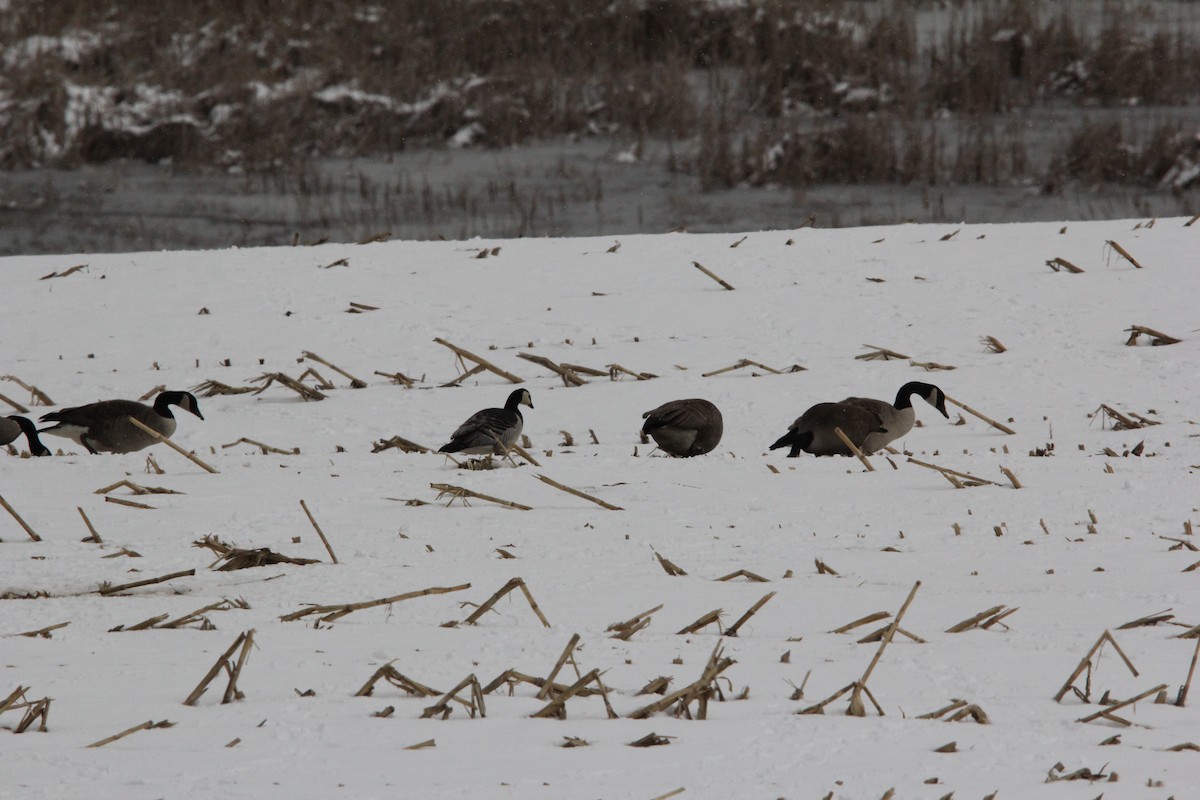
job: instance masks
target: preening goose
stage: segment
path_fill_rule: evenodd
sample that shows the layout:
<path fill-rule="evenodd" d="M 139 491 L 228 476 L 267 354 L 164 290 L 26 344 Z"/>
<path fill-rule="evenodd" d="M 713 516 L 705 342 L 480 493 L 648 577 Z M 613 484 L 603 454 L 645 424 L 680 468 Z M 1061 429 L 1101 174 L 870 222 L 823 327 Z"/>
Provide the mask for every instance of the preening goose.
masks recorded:
<path fill-rule="evenodd" d="M 790 445 L 789 457 L 798 457 L 802 451 L 818 456 L 831 455 L 851 455 L 852 453 L 833 430 L 838 427 L 858 447 L 871 436 L 883 432 L 882 421 L 879 415 L 867 409 L 844 403 L 826 403 L 817 404 L 808 409 L 790 425 L 787 433 L 769 447 L 773 450 Z"/>
<path fill-rule="evenodd" d="M 166 437 L 172 436 L 178 424 L 169 406 L 175 405 L 203 419 L 196 399 L 191 393 L 182 391 L 164 391 L 157 396 L 152 407 L 136 401 L 124 400 L 108 400 L 49 413 L 41 417 L 41 421 L 58 423 L 40 432 L 68 438 L 85 447 L 93 454 L 102 452 L 123 453 L 138 451 L 156 443 L 156 439 L 129 422 L 130 416 Z"/>
<path fill-rule="evenodd" d="M 862 444 L 857 443 L 864 453 L 870 453 L 881 449 L 893 441 L 907 434 L 913 428 L 915 421 L 915 411 L 912 405 L 912 395 L 918 395 L 933 406 L 945 417 L 949 417 L 945 404 L 945 395 L 937 386 L 921 382 L 908 382 L 899 389 L 894 403 L 868 398 L 851 397 L 844 399 L 841 403 L 858 407 L 878 414 L 882 421 L 883 431 L 870 434 Z"/>
<path fill-rule="evenodd" d="M 703 399 L 682 399 L 669 402 L 643 414 L 645 421 L 642 432 L 652 437 L 660 449 L 674 456 L 687 457 L 708 453 L 718 445 L 723 433 L 723 420 L 720 410 L 712 403 Z"/>
<path fill-rule="evenodd" d="M 22 433 L 26 436 L 30 453 L 34 456 L 49 456 L 52 452 L 38 439 L 38 430 L 32 421 L 27 418 L 14 415 L 0 419 L 0 446 L 9 444 L 18 438 Z"/>
<path fill-rule="evenodd" d="M 505 448 L 514 445 L 523 429 L 523 417 L 517 406 L 523 405 L 533 408 L 530 392 L 525 389 L 517 389 L 510 394 L 503 408 L 488 408 L 476 412 L 453 432 L 451 441 L 439 448 L 439 452 L 448 453 L 487 454 L 503 454 Z"/>

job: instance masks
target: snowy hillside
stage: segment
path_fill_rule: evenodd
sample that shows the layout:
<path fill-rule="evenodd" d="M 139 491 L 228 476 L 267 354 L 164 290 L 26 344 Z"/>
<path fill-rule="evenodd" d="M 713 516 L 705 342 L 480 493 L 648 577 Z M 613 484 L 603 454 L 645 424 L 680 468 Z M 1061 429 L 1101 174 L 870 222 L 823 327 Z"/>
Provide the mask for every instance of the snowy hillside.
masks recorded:
<path fill-rule="evenodd" d="M 182 412 L 174 438 L 216 473 L 161 445 L 133 454 L 93 456 L 68 440 L 45 436 L 54 458 L 0 457 L 0 494 L 40 540 L 0 509 L 0 709 L 0 795 L 25 798 L 855 798 L 1200 798 L 1200 687 L 1177 703 L 1195 665 L 1200 607 L 1198 536 L 1200 223 L 1165 219 L 996 226 L 924 226 L 584 239 L 432 242 L 3 259 L 2 394 L 35 417 L 61 406 L 155 394 L 155 387 L 195 390 L 205 421 Z M 917 399 L 918 427 L 869 463 L 766 450 L 809 405 L 853 395 L 890 399 L 910 380 L 925 381 L 1015 433 L 1011 436 L 952 403 L 948 420 Z M 438 338 L 523 381 L 535 408 L 524 408 L 528 455 L 470 472 L 438 454 L 374 448 L 395 436 L 436 450 L 473 411 L 503 404 L 514 383 L 486 369 L 444 388 L 472 366 Z M 673 460 L 638 438 L 642 413 L 669 399 L 707 397 L 724 412 L 724 440 L 709 456 Z M 226 545 L 319 562 L 221 570 L 213 536 Z M 577 387 L 522 353 L 573 366 Z M 441 491 L 434 484 L 461 487 L 529 510 Z M 302 378 L 325 398 L 307 400 L 284 383 Z M 1183 340 L 1156 347 L 1134 325 Z M 195 570 L 174 578 L 101 595 L 103 589 Z M 97 748 L 86 747 L 147 722 L 154 724 Z M 195 704 L 183 702 L 224 662 Z M 556 689 L 538 695 L 557 662 Z M 906 357 L 867 359 L 878 347 Z M 663 746 L 630 747 L 653 733 Z M 865 717 L 848 715 L 855 693 Z"/>

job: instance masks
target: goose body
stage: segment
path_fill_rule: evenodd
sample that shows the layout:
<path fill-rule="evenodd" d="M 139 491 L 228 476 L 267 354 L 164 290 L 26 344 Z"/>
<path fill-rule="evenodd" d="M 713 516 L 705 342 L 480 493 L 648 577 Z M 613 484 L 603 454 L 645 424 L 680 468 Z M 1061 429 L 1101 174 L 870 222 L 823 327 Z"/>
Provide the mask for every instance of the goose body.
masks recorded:
<path fill-rule="evenodd" d="M 687 457 L 708 453 L 718 445 L 723 433 L 723 419 L 720 411 L 713 403 L 702 399 L 683 399 L 669 402 L 643 414 L 645 421 L 642 432 L 652 437 L 660 449 L 674 456 Z"/>
<path fill-rule="evenodd" d="M 883 431 L 882 420 L 877 413 L 851 404 L 826 402 L 813 405 L 790 425 L 787 433 L 770 446 L 771 450 L 789 446 L 788 457 L 798 457 L 801 452 L 807 452 L 816 456 L 835 455 L 852 455 L 850 451 L 833 430 L 838 427 L 860 450 L 868 438 Z"/>
<path fill-rule="evenodd" d="M 519 409 L 519 405 L 533 406 L 530 394 L 527 389 L 517 389 L 510 394 L 503 408 L 489 408 L 478 411 L 461 424 L 451 435 L 451 441 L 439 448 L 441 453 L 501 454 L 516 442 L 523 428 L 523 417 Z"/>
<path fill-rule="evenodd" d="M 882 431 L 871 433 L 859 447 L 867 454 L 881 449 L 893 441 L 902 437 L 911 431 L 915 423 L 915 410 L 912 405 L 912 396 L 917 395 L 933 406 L 945 417 L 949 416 L 945 406 L 945 395 L 937 386 L 921 382 L 908 382 L 899 389 L 894 403 L 870 398 L 850 397 L 845 399 L 840 403 L 858 407 L 877 414 L 882 422 Z"/>
<path fill-rule="evenodd" d="M 0 445 L 6 445 L 14 441 L 22 434 L 26 436 L 30 453 L 34 456 L 48 456 L 52 454 L 39 439 L 37 429 L 33 422 L 27 418 L 20 416 L 0 417 Z"/>
<path fill-rule="evenodd" d="M 164 391 L 157 396 L 153 406 L 130 400 L 108 400 L 53 412 L 42 417 L 40 421 L 57 423 L 41 432 L 68 438 L 85 447 L 93 454 L 102 452 L 121 453 L 136 452 L 159 441 L 129 422 L 130 416 L 166 437 L 170 437 L 178 425 L 170 407 L 177 406 L 203 419 L 196 399 L 190 392 Z"/>

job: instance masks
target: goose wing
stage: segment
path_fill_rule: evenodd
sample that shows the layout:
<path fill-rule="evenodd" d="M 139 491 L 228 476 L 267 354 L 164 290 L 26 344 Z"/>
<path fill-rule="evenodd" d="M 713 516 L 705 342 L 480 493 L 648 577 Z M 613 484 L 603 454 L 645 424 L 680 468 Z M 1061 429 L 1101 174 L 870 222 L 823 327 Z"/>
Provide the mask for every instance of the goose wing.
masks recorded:
<path fill-rule="evenodd" d="M 886 412 L 894 410 L 893 406 L 885 401 L 871 398 L 853 397 L 848 397 L 840 401 L 839 405 L 843 405 L 861 408 L 876 414 L 882 418 Z"/>
<path fill-rule="evenodd" d="M 474 414 L 464 422 L 452 433 L 451 438 L 456 439 L 470 435 L 493 433 L 498 436 L 519 423 L 520 417 L 518 413 L 504 409 L 492 408 L 482 410 Z"/>
<path fill-rule="evenodd" d="M 687 430 L 700 430 L 714 423 L 709 407 L 685 400 L 669 402 L 642 415 L 645 420 L 643 431 L 649 432 L 657 428 L 670 427 Z"/>
<path fill-rule="evenodd" d="M 132 415 L 139 416 L 153 409 L 139 402 L 127 400 L 109 400 L 65 409 L 43 415 L 40 419 L 43 422 L 54 422 L 66 426 L 90 427 L 103 421 L 121 418 Z"/>

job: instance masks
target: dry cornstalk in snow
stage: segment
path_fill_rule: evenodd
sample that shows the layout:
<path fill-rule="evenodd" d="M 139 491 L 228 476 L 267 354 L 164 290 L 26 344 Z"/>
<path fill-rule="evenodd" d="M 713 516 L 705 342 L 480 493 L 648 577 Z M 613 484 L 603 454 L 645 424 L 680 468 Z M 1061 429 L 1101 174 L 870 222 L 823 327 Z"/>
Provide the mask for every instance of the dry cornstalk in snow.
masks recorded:
<path fill-rule="evenodd" d="M 419 597 L 461 591 L 471 588 L 471 583 L 450 587 L 432 587 L 369 601 L 327 605 L 310 605 L 303 609 L 280 617 L 280 621 L 293 621 L 314 614 L 322 614 L 321 622 L 331 622 L 356 611 L 372 608 Z"/>
<path fill-rule="evenodd" d="M 1106 642 L 1112 645 L 1134 677 L 1138 677 L 1139 673 L 1112 636 L 1110 632 L 1106 630 L 1093 645 L 1054 697 L 1055 702 L 1061 702 L 1064 696 L 1071 690 L 1076 679 L 1087 670 L 1092 667 L 1092 659 Z M 1086 693 L 1080 693 L 1086 700 Z"/>
<path fill-rule="evenodd" d="M 406 388 L 412 388 L 418 379 L 412 378 L 398 371 L 391 373 L 375 370 L 374 374 L 387 378 L 395 383 L 402 385 Z"/>
<path fill-rule="evenodd" d="M 993 353 L 998 354 L 1006 352 L 1007 348 L 994 336 L 986 335 L 981 338 L 981 342 L 987 350 Z"/>
<path fill-rule="evenodd" d="M 637 372 L 627 368 L 619 364 L 613 363 L 608 365 L 610 380 L 614 381 L 619 380 L 620 374 L 626 374 L 635 378 L 639 381 L 653 379 L 659 376 L 646 372 Z"/>
<path fill-rule="evenodd" d="M 114 586 L 106 582 L 101 584 L 98 593 L 105 596 L 114 594 L 131 589 L 161 583 L 182 577 L 195 576 L 195 569 L 190 569 L 185 571 L 181 571 L 154 578 L 147 579 Z"/>
<path fill-rule="evenodd" d="M 608 510 L 624 510 L 623 508 L 616 506 L 596 497 L 560 483 L 543 474 L 539 474 L 535 476 L 543 482 L 560 490 L 590 501 Z"/>
<path fill-rule="evenodd" d="M 986 629 L 998 623 L 1006 617 L 1016 612 L 1020 608 L 1007 608 L 1003 605 L 997 605 L 970 617 L 952 626 L 945 631 L 949 633 L 959 633 L 974 628 Z"/>
<path fill-rule="evenodd" d="M 860 461 L 866 468 L 868 472 L 874 472 L 874 467 L 857 445 L 853 443 L 840 427 L 834 426 L 834 433 Z"/>
<path fill-rule="evenodd" d="M 693 261 L 693 266 L 715 281 L 725 289 L 730 291 L 734 290 L 734 287 L 705 267 L 697 261 Z"/>
<path fill-rule="evenodd" d="M 281 372 L 265 373 L 250 382 L 262 384 L 253 394 L 261 394 L 274 383 L 278 383 L 297 393 L 305 400 L 319 401 L 325 399 L 326 395 L 315 389 L 304 384 L 299 380 L 291 377 Z"/>
<path fill-rule="evenodd" d="M 498 367 L 487 360 L 480 357 L 469 351 L 441 338 L 435 337 L 433 341 L 446 347 L 457 355 L 462 369 L 466 372 L 466 367 L 463 359 L 471 360 L 477 365 L 500 376 L 513 383 L 522 383 L 523 379 Z"/>
<path fill-rule="evenodd" d="M 447 494 L 451 496 L 451 500 L 447 503 L 447 507 L 456 499 L 462 500 L 465 506 L 467 498 L 476 498 L 497 504 L 506 507 L 521 510 L 532 510 L 532 507 L 477 492 L 463 487 L 442 483 L 430 483 L 431 488 L 439 491 L 438 500 Z"/>
<path fill-rule="evenodd" d="M 19 413 L 25 414 L 29 413 L 29 408 L 15 401 L 3 394 L 0 394 L 0 400 L 10 406 Z"/>
<path fill-rule="evenodd" d="M 230 443 L 221 445 L 222 450 L 244 443 L 259 448 L 263 455 L 271 453 L 286 455 L 298 455 L 300 451 L 299 447 L 294 447 L 290 450 L 276 447 L 254 440 L 244 437 Z"/>
<path fill-rule="evenodd" d="M 948 396 L 943 395 L 946 401 L 961 408 L 969 413 L 986 422 L 990 425 L 1007 434 L 1012 435 L 1016 433 L 1013 429 L 987 416 L 965 404 Z"/>
<path fill-rule="evenodd" d="M 753 582 L 769 582 L 769 580 L 757 574 L 744 569 L 741 569 L 719 578 L 714 579 L 717 583 L 731 580 L 740 577 L 744 577 Z"/>
<path fill-rule="evenodd" d="M 1076 274 L 1085 272 L 1084 270 L 1063 258 L 1058 257 L 1046 261 L 1046 265 L 1057 272 L 1064 268 L 1067 272 Z"/>
<path fill-rule="evenodd" d="M 1144 266 L 1137 261 L 1127 250 L 1114 240 L 1107 240 L 1106 244 L 1119 254 L 1123 258 L 1140 270 Z"/>
<path fill-rule="evenodd" d="M 560 366 L 571 371 L 597 377 L 604 377 L 610 375 L 610 371 L 598 369 L 581 365 L 565 362 L 561 362 Z"/>
<path fill-rule="evenodd" d="M 64 277 L 68 276 L 86 268 L 89 264 L 78 264 L 60 272 L 59 271 L 55 271 L 41 277 L 39 280 L 45 280 Z"/>
<path fill-rule="evenodd" d="M 1171 609 L 1144 616 L 1118 626 L 1116 630 L 1123 630 L 1140 627 L 1154 626 L 1161 622 L 1166 622 L 1174 618 L 1175 614 L 1169 613 Z"/>
<path fill-rule="evenodd" d="M 541 689 L 546 685 L 546 679 L 525 674 L 513 669 L 507 669 L 482 688 L 485 694 L 490 694 L 505 685 L 509 685 L 509 695 L 512 696 L 514 686 L 519 683 L 525 683 Z M 585 686 L 576 692 L 576 696 L 590 696 L 601 693 L 600 688 L 593 688 Z M 551 693 L 556 694 L 566 691 L 568 686 L 561 683 L 554 683 L 551 687 Z"/>
<path fill-rule="evenodd" d="M 3 496 L 0 496 L 0 507 L 4 508 L 22 528 L 27 534 L 32 541 L 37 542 L 41 541 L 41 537 L 29 526 Z"/>
<path fill-rule="evenodd" d="M 151 510 L 155 509 L 156 507 L 143 503 L 127 500 L 111 496 L 105 496 L 105 502 L 138 509 Z"/>
<path fill-rule="evenodd" d="M 552 627 L 534 599 L 523 579 L 519 577 L 513 577 L 463 621 L 467 624 L 474 624 L 503 597 L 516 588 L 521 590 L 534 613 L 546 628 Z"/>
<path fill-rule="evenodd" d="M 305 500 L 301 499 L 300 506 L 305 513 L 312 526 L 315 530 L 330 556 L 333 563 L 338 564 L 339 562 L 326 536 L 306 504 Z"/>
<path fill-rule="evenodd" d="M 52 638 L 52 631 L 66 627 L 72 623 L 68 621 L 51 625 L 39 629 L 19 633 L 14 635 L 31 638 L 44 638 L 48 639 Z"/>
<path fill-rule="evenodd" d="M 138 732 L 151 729 L 168 728 L 175 724 L 165 720 L 155 723 L 152 719 L 134 726 L 123 731 L 90 744 L 85 747 L 90 748 L 99 748 Z"/>
<path fill-rule="evenodd" d="M 653 614 L 662 609 L 664 604 L 660 604 L 627 620 L 609 625 L 605 632 L 615 632 L 612 637 L 628 641 L 636 633 L 649 625 Z"/>
<path fill-rule="evenodd" d="M 705 373 L 702 373 L 702 377 L 711 377 L 731 371 L 748 367 L 754 367 L 776 375 L 788 373 L 793 373 L 806 370 L 801 365 L 794 365 L 784 369 L 777 369 L 747 358 L 743 358 L 732 365 Z"/>
<path fill-rule="evenodd" d="M 776 591 L 772 591 L 762 597 L 749 609 L 731 626 L 724 631 L 724 636 L 736 637 L 740 628 L 744 624 L 768 602 L 776 595 Z"/>
<path fill-rule="evenodd" d="M 419 683 L 398 672 L 392 665 L 395 662 L 389 662 L 376 670 L 368 680 L 354 695 L 355 697 L 372 696 L 377 682 L 382 679 L 412 696 L 429 697 L 440 695 L 440 691 Z"/>
<path fill-rule="evenodd" d="M 1133 411 L 1128 415 L 1121 412 L 1111 405 L 1102 403 L 1099 408 L 1106 418 L 1113 421 L 1112 430 L 1116 431 L 1128 429 L 1137 429 L 1142 427 L 1160 425 L 1159 421 L 1150 419 Z"/>
<path fill-rule="evenodd" d="M 211 567 L 219 571 L 230 571 L 284 563 L 298 565 L 321 563 L 315 559 L 289 557 L 272 551 L 268 548 L 243 549 L 224 542 L 214 535 L 208 535 L 202 539 L 193 542 L 193 546 L 210 549 L 220 557 Z M 216 568 L 215 563 L 225 562 Z"/>
<path fill-rule="evenodd" d="M 228 673 L 228 683 L 220 703 L 224 704 L 243 699 L 244 695 L 236 686 L 253 644 L 255 630 L 251 629 L 239 635 L 232 645 L 220 656 L 213 666 L 188 697 L 184 700 L 184 705 L 194 706 L 210 684 L 223 669 Z M 238 655 L 236 662 L 232 660 L 235 652 L 240 647 L 241 651 Z"/>
<path fill-rule="evenodd" d="M 1083 723 L 1090 722 L 1102 717 L 1126 726 L 1133 725 L 1129 721 L 1115 715 L 1115 711 L 1134 704 L 1147 697 L 1160 693 L 1167 688 L 1167 684 L 1160 684 L 1124 701 L 1109 705 L 1096 712 L 1085 716 L 1076 721 Z"/>
<path fill-rule="evenodd" d="M 867 344 L 862 347 L 867 348 L 871 351 L 854 357 L 857 360 L 890 360 L 894 359 L 903 360 L 909 360 L 911 357 L 890 349 L 878 346 Z"/>
<path fill-rule="evenodd" d="M 989 724 L 990 720 L 985 711 L 979 706 L 960 699 L 954 699 L 947 707 L 916 717 L 920 719 L 940 719 L 944 717 L 946 722 L 958 722 L 969 718 L 980 724 Z"/>
<path fill-rule="evenodd" d="M 216 602 L 190 612 L 170 621 L 155 624 L 153 627 L 164 629 L 176 629 L 190 626 L 199 623 L 199 629 L 215 629 L 205 615 L 212 612 L 239 609 L 248 609 L 249 605 L 243 600 L 237 600 L 223 599 L 222 601 Z"/>
<path fill-rule="evenodd" d="M 595 682 L 601 686 L 599 669 L 593 669 L 558 694 L 547 705 L 530 715 L 533 718 L 551 718 L 566 719 L 565 703 L 590 684 Z M 616 718 L 615 714 L 608 705 L 606 697 L 605 701 L 608 708 L 609 718 Z M 603 697 L 605 694 L 602 690 L 600 693 Z M 539 699 L 545 698 L 539 694 Z"/>
<path fill-rule="evenodd" d="M 942 364 L 935 362 L 921 362 L 911 359 L 910 360 L 910 366 L 918 367 L 926 370 L 927 371 L 952 371 L 958 368 L 954 366 Z"/>
<path fill-rule="evenodd" d="M 27 383 L 15 376 L 11 375 L 5 375 L 2 379 L 8 381 L 13 382 L 25 389 L 30 393 L 32 405 L 45 405 L 50 406 L 56 404 L 45 393 L 36 386 Z M 27 413 L 23 410 L 22 413 Z"/>
<path fill-rule="evenodd" d="M 840 690 L 825 700 L 801 710 L 798 714 L 824 714 L 824 707 L 848 692 L 852 693 L 847 715 L 860 717 L 865 716 L 865 709 L 862 699 L 863 693 L 869 698 L 881 717 L 885 712 L 867 687 L 867 682 L 889 644 L 900 627 L 900 623 L 921 585 L 917 580 L 891 623 L 884 631 L 881 644 L 861 678 Z"/>
<path fill-rule="evenodd" d="M 162 494 L 182 494 L 182 492 L 162 487 L 149 487 L 140 485 L 126 479 L 94 491 L 94 494 L 107 494 L 119 488 L 128 488 L 133 495 Z"/>
<path fill-rule="evenodd" d="M 314 361 L 331 369 L 350 380 L 350 387 L 357 389 L 367 387 L 367 383 L 334 364 L 309 351 L 302 351 L 302 357 L 309 360 Z"/>
<path fill-rule="evenodd" d="M 655 555 L 662 568 L 666 571 L 668 575 L 673 577 L 680 576 L 687 576 L 687 572 L 659 553 L 655 551 Z"/>
<path fill-rule="evenodd" d="M 440 385 L 441 388 L 450 388 L 458 386 L 462 382 L 475 375 L 485 371 L 485 366 L 477 364 L 451 380 Z"/>
<path fill-rule="evenodd" d="M 422 719 L 440 716 L 443 720 L 447 719 L 452 711 L 449 702 L 454 700 L 462 704 L 468 711 L 471 718 L 478 716 L 482 718 L 486 717 L 486 708 L 482 688 L 473 672 L 438 700 L 434 705 L 426 708 L 421 715 Z M 458 697 L 458 692 L 470 687 L 470 700 L 464 700 Z"/>
<path fill-rule="evenodd" d="M 579 634 L 575 633 L 571 637 L 559 658 L 545 680 L 544 684 L 536 695 L 537 699 L 544 699 L 549 695 L 554 684 L 554 680 L 564 665 L 569 661 L 574 667 L 578 678 L 579 672 L 573 654 L 580 640 Z"/>
<path fill-rule="evenodd" d="M 1001 484 L 966 473 L 939 466 L 910 457 L 907 461 L 922 467 L 943 473 L 945 476 L 961 479 L 967 482 L 961 484 L 960 489 L 962 486 L 985 485 L 989 485 L 1000 486 Z M 951 481 L 957 484 L 959 481 Z"/>
<path fill-rule="evenodd" d="M 890 616 L 890 612 L 880 611 L 868 615 L 841 626 L 830 631 L 830 633 L 836 633 L 838 634 L 845 633 L 857 627 L 886 618 Z"/>
<path fill-rule="evenodd" d="M 566 387 L 575 387 L 584 385 L 588 382 L 578 376 L 573 369 L 564 365 L 557 364 L 551 360 L 542 356 L 522 352 L 517 354 L 517 357 L 543 366 L 560 376 Z"/>
<path fill-rule="evenodd" d="M 1181 342 L 1182 340 L 1148 327 L 1136 324 L 1125 330 L 1131 333 L 1126 342 L 1126 346 L 1135 346 L 1140 336 L 1143 335 L 1150 337 L 1152 346 L 1160 346 L 1176 344 Z"/>
<path fill-rule="evenodd" d="M 699 679 L 688 685 L 630 713 L 628 719 L 643 719 L 667 709 L 677 703 L 676 716 L 684 716 L 691 719 L 690 704 L 695 701 L 699 704 L 695 718 L 702 720 L 707 718 L 707 703 L 710 696 L 723 697 L 717 678 L 736 661 L 723 655 L 724 644 L 718 644 L 714 649 Z"/>
<path fill-rule="evenodd" d="M 394 436 L 388 439 L 379 441 L 372 446 L 372 453 L 376 453 L 393 448 L 399 449 L 406 453 L 413 452 L 430 453 L 434 452 L 432 449 L 399 436 Z"/>
<path fill-rule="evenodd" d="M 233 395 L 254 392 L 256 391 L 254 387 L 235 387 L 216 380 L 208 380 L 190 388 L 192 392 L 198 394 L 203 397 L 210 397 L 220 395 Z"/>
<path fill-rule="evenodd" d="M 723 609 L 716 609 L 703 615 L 699 618 L 677 632 L 677 635 L 681 635 L 693 633 L 715 622 L 719 624 L 720 617 L 723 613 Z"/>
<path fill-rule="evenodd" d="M 177 444 L 169 438 L 162 435 L 133 417 L 127 417 L 128 421 L 159 441 L 167 445 L 172 449 L 179 453 L 211 474 L 219 474 L 217 470 L 196 456 Z"/>

